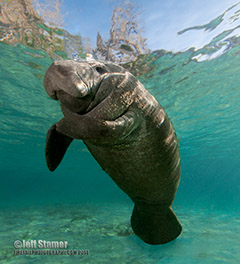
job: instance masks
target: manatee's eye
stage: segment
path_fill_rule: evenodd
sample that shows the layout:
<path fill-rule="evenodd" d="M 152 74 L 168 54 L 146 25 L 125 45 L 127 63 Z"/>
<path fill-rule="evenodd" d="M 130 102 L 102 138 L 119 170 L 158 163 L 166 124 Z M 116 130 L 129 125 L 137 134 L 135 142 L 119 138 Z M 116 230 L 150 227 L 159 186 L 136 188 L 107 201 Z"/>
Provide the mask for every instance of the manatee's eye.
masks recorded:
<path fill-rule="evenodd" d="M 103 74 L 107 71 L 103 68 L 98 66 L 97 68 L 96 66 L 96 70 L 99 74 Z"/>

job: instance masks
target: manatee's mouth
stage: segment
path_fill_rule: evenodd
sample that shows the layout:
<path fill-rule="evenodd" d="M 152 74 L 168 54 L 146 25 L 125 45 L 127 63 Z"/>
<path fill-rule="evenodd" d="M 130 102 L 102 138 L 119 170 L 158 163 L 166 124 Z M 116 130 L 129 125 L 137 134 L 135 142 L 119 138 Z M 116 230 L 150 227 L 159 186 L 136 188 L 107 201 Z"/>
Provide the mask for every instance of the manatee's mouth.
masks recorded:
<path fill-rule="evenodd" d="M 75 85 L 76 88 L 81 90 L 81 93 L 86 95 L 79 97 L 73 96 L 66 92 L 62 90 L 55 92 L 55 100 L 58 100 L 70 111 L 80 115 L 85 114 L 93 109 L 99 102 L 98 102 L 94 100 L 101 85 L 104 79 L 103 77 L 97 84 L 90 87 L 88 87 L 86 83 L 84 81 L 77 87 L 78 84 Z"/>
<path fill-rule="evenodd" d="M 82 98 L 80 98 L 74 97 L 63 91 L 58 91 L 57 94 L 57 100 L 59 100 L 62 106 L 63 105 L 70 111 L 79 114 L 83 114 L 87 111 L 86 110 L 91 102 L 92 98 L 88 95 Z"/>

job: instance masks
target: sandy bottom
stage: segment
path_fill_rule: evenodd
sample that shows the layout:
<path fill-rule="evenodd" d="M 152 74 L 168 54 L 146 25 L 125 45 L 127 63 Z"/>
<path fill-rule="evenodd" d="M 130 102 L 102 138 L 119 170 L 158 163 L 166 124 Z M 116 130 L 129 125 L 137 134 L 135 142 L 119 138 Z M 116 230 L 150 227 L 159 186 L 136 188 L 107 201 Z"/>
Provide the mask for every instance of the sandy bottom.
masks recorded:
<path fill-rule="evenodd" d="M 178 208 L 174 208 L 183 226 L 183 231 L 180 237 L 176 240 L 165 245 L 155 246 L 148 245 L 143 242 L 134 235 L 129 223 L 131 214 L 132 206 L 124 204 L 113 204 L 106 204 L 58 205 L 53 207 L 45 207 L 18 209 L 2 209 L 0 213 L 0 263 L 49 263 L 53 264 L 66 263 L 76 263 L 93 264 L 100 263 L 159 264 L 172 263 L 176 264 L 215 263 L 221 264 L 240 263 L 240 216 L 217 212 L 195 211 L 194 210 L 188 211 Z M 38 240 L 53 241 L 68 241 L 67 248 L 69 254 L 73 254 L 71 250 L 78 250 L 79 254 L 86 254 L 83 255 L 15 255 L 14 240 L 24 241 L 34 247 L 32 240 L 38 242 Z M 37 244 L 36 248 L 26 249 L 25 250 L 36 250 L 37 253 L 40 250 Z M 43 250 L 57 250 L 48 248 Z M 16 250 L 24 250 L 21 248 Z"/>

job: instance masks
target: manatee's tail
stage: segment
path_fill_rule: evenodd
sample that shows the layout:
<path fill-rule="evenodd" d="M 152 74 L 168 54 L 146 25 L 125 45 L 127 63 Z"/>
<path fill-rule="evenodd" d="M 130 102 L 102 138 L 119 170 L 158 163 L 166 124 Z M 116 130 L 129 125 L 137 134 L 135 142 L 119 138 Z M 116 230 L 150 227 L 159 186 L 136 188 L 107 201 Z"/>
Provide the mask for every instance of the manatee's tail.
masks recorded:
<path fill-rule="evenodd" d="M 151 210 L 144 209 L 139 206 L 135 205 L 132 213 L 131 222 L 132 228 L 136 235 L 138 236 L 145 242 L 152 245 L 168 243 L 178 237 L 182 230 L 181 224 L 179 222 L 176 216 L 172 210 L 172 208 L 165 208 L 160 210 L 156 206 L 156 212 L 151 206 Z"/>

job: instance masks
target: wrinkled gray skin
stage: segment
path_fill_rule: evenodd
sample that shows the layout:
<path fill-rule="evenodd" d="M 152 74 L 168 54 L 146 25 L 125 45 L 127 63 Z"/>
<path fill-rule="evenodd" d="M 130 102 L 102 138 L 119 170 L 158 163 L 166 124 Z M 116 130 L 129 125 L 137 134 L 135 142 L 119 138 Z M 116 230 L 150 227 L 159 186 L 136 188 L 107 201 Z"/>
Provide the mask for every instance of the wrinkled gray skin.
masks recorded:
<path fill-rule="evenodd" d="M 155 99 L 133 75 L 118 65 L 112 63 L 65 61 L 59 61 L 52 64 L 46 74 L 44 82 L 45 89 L 50 97 L 60 101 L 64 118 L 50 128 L 47 135 L 46 148 L 46 158 L 48 166 L 51 171 L 56 169 L 73 139 L 81 139 L 102 168 L 131 199 L 135 204 L 131 220 L 133 230 L 144 242 L 151 244 L 163 244 L 175 239 L 181 232 L 181 226 L 171 207 L 179 184 L 180 176 L 180 160 L 178 143 L 174 129 L 165 111 Z"/>

